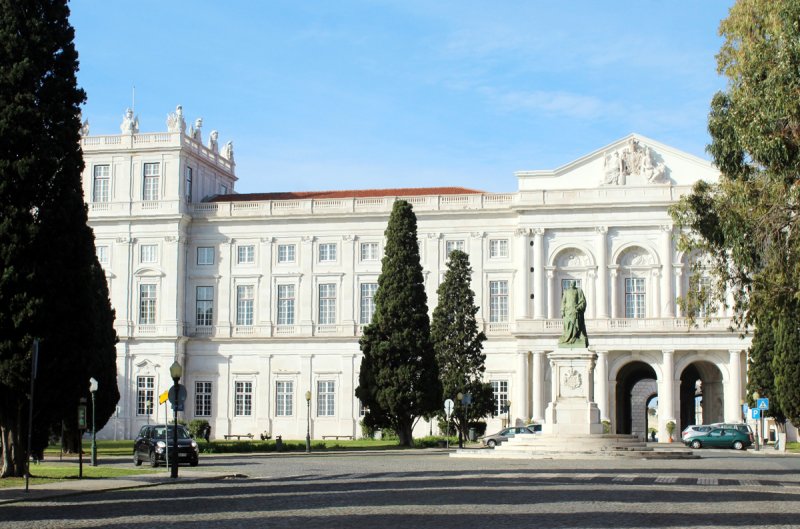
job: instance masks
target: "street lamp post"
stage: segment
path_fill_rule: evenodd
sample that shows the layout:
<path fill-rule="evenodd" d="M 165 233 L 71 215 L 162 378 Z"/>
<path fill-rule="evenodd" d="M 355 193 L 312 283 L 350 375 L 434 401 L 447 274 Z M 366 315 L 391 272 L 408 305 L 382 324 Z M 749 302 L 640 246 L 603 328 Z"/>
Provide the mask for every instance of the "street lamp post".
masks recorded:
<path fill-rule="evenodd" d="M 311 397 L 312 395 L 310 390 L 305 392 L 305 398 L 307 402 L 307 424 L 306 447 L 306 453 L 311 453 L 310 429 L 310 421 L 311 415 L 310 411 Z"/>
<path fill-rule="evenodd" d="M 507 427 L 509 427 L 511 426 L 510 419 L 510 410 L 511 402 L 510 400 L 506 400 L 506 405 L 505 405 L 507 416 Z"/>
<path fill-rule="evenodd" d="M 95 397 L 98 387 L 98 381 L 94 377 L 90 377 L 90 390 L 92 398 L 92 434 L 91 457 L 91 466 L 97 466 L 96 430 Z"/>
<path fill-rule="evenodd" d="M 172 453 L 173 455 L 171 463 L 171 478 L 178 478 L 178 442 L 177 417 L 179 402 L 178 398 L 179 390 L 179 381 L 182 375 L 182 365 L 176 361 L 170 366 L 170 375 L 174 383 L 173 390 L 176 397 L 173 405 L 174 409 L 173 440 Z"/>
<path fill-rule="evenodd" d="M 463 449 L 463 442 L 462 433 L 463 423 L 459 424 L 458 433 L 458 443 L 459 449 Z M 463 398 L 464 396 L 462 392 L 458 392 L 456 396 L 458 402 L 462 403 L 462 417 L 465 417 L 465 414 L 463 410 Z"/>

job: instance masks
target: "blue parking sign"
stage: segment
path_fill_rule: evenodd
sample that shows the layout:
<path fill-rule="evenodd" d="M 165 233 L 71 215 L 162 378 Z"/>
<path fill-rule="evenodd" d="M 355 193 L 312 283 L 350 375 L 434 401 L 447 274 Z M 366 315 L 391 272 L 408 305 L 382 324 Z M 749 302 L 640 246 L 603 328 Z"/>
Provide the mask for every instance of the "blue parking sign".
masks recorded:
<path fill-rule="evenodd" d="M 754 408 L 750 410 L 751 412 L 751 418 L 754 419 L 760 419 L 761 417 L 761 410 L 756 408 Z"/>

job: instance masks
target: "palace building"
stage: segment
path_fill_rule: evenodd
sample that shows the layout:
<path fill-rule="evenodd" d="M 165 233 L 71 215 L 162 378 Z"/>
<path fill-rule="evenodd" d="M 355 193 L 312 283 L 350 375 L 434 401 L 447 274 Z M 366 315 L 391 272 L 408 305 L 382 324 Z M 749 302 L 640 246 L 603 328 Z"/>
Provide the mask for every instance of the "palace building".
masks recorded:
<path fill-rule="evenodd" d="M 132 437 L 142 425 L 167 418 L 158 397 L 172 385 L 168 367 L 177 359 L 184 367 L 182 382 L 188 388 L 185 419 L 207 418 L 214 438 L 251 433 L 302 439 L 309 424 L 312 438 L 334 435 L 360 437 L 362 408 L 354 395 L 360 366 L 359 337 L 372 316 L 388 217 L 395 199 L 409 200 L 417 216 L 419 246 L 430 312 L 435 306 L 449 251 L 459 248 L 470 255 L 479 321 L 485 331 L 486 379 L 494 388 L 498 409 L 487 421 L 491 431 L 506 421 L 543 422 L 553 389 L 548 354 L 555 350 L 562 327 L 560 304 L 562 288 L 574 283 L 584 291 L 588 304 L 585 315 L 591 351 L 597 354 L 592 391 L 603 420 L 610 421 L 612 432 L 646 434 L 649 416 L 661 439 L 667 439 L 666 424 L 674 420 L 677 434 L 688 424 L 742 420 L 748 341 L 730 330 L 730 314 L 724 309 L 690 329 L 676 300 L 689 288 L 689 257 L 676 250 L 674 225 L 667 209 L 698 180 L 716 181 L 719 172 L 708 162 L 634 133 L 557 169 L 516 172 L 517 191 L 499 194 L 447 187 L 375 189 L 237 194 L 233 143 L 219 146 L 216 130 L 204 144 L 200 120 L 187 130 L 180 107 L 168 117 L 166 132 L 140 133 L 133 112 L 126 114 L 119 135 L 90 135 L 86 125 L 81 142 L 86 163 L 83 183 L 100 263 L 104 267 L 116 316 L 118 381 L 121 395 L 118 411 L 100 434 L 104 438 Z M 438 428 L 419 423 L 418 435 Z"/>

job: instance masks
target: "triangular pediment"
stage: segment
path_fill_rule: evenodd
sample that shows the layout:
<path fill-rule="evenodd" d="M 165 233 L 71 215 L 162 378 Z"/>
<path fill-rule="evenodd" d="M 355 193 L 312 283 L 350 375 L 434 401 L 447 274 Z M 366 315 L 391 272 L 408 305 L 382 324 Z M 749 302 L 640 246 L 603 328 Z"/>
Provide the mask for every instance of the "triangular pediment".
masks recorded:
<path fill-rule="evenodd" d="M 713 182 L 718 179 L 719 173 L 715 166 L 708 161 L 637 134 L 631 134 L 623 138 L 576 160 L 554 170 L 522 171 L 516 173 L 520 191 L 569 189 L 585 189 L 609 187 L 689 186 L 700 180 Z"/>

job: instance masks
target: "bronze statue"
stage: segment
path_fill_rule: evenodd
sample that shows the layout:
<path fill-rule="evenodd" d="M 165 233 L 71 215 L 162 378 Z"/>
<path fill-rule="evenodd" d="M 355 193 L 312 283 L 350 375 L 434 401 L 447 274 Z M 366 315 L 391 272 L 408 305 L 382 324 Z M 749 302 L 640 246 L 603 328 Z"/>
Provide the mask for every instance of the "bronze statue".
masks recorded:
<path fill-rule="evenodd" d="M 559 340 L 559 347 L 588 347 L 588 338 L 586 332 L 584 317 L 584 313 L 586 308 L 586 299 L 581 289 L 572 284 L 571 286 L 563 291 L 561 305 L 561 312 L 563 320 L 563 332 Z"/>

